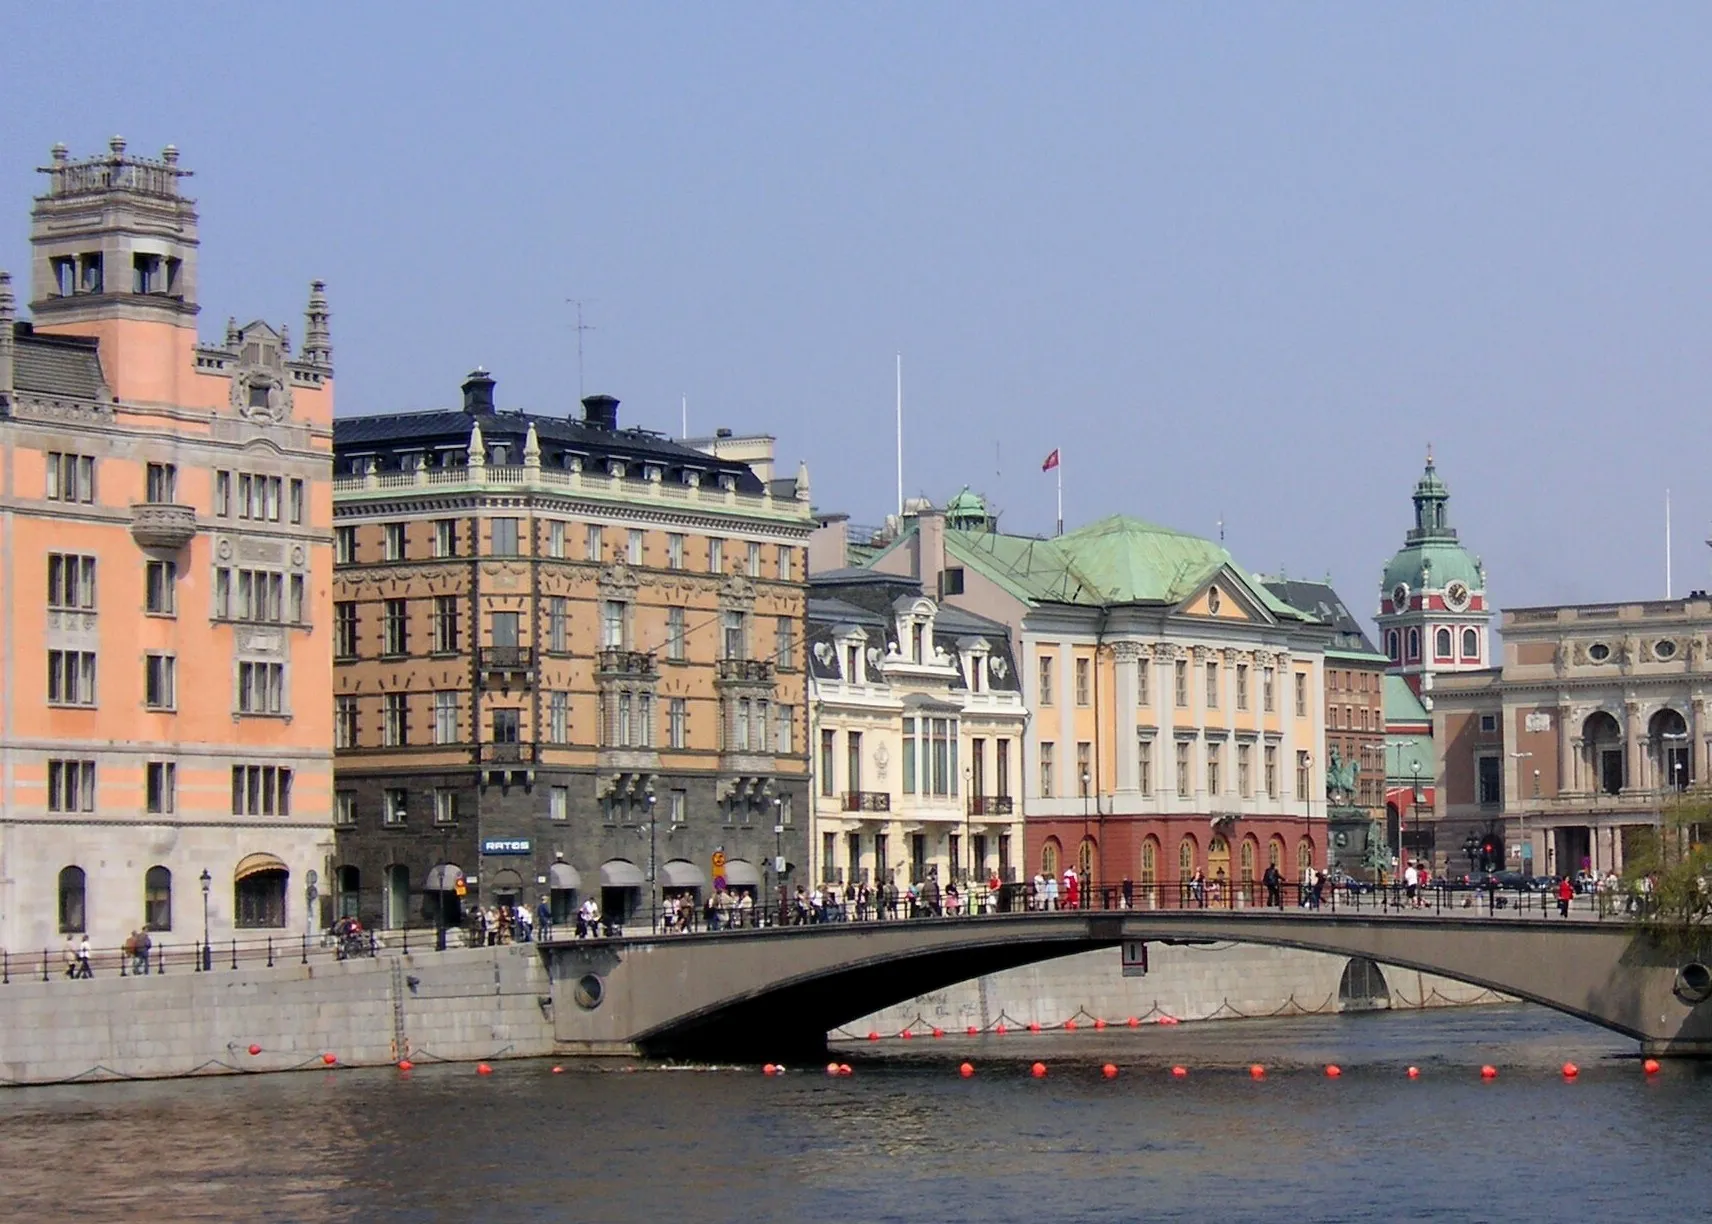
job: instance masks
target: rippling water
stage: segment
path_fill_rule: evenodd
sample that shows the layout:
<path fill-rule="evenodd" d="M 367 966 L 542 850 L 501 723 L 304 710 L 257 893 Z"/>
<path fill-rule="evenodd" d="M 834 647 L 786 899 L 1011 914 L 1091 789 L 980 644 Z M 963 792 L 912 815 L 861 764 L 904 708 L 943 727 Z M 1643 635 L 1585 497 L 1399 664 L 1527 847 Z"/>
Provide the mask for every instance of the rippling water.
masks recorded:
<path fill-rule="evenodd" d="M 1705 1219 L 1712 1178 L 1702 1155 L 1712 1116 L 1712 1074 L 1684 1064 L 1645 1078 L 1628 1042 L 1534 1008 L 1503 1008 L 1229 1023 L 1150 1030 L 848 1046 L 840 1055 L 857 1073 L 839 1081 L 808 1070 L 769 1080 L 752 1069 L 550 1069 L 550 1063 L 502 1063 L 486 1078 L 466 1066 L 10 1090 L 0 1095 L 0 1197 L 7 1219 L 554 1221 L 696 1224 L 725 1220 L 918 1221 L 1338 1220 Z M 1556 1069 L 1568 1058 L 1583 1067 L 1579 1081 L 1566 1084 Z M 1480 1083 L 1475 1068 L 1488 1061 L 1502 1070 L 1496 1083 Z M 967 1082 L 954 1069 L 966 1056 L 979 1068 Z M 1044 1081 L 1027 1074 L 1036 1057 L 1051 1066 Z M 1269 1066 L 1265 1082 L 1248 1079 L 1250 1061 Z M 1108 1083 L 1098 1069 L 1108 1059 L 1123 1069 Z M 1184 1082 L 1168 1076 L 1173 1062 L 1192 1068 Z M 1345 1068 L 1341 1080 L 1323 1077 L 1328 1060 Z"/>

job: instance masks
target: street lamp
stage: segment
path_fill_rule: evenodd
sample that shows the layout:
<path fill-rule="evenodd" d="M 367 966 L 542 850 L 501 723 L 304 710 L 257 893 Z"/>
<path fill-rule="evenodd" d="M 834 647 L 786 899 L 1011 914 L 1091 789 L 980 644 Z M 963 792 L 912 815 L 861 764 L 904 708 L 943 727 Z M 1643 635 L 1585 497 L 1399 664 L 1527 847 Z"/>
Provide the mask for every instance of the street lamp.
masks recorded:
<path fill-rule="evenodd" d="M 782 838 L 784 830 L 783 813 L 783 796 L 776 795 L 771 798 L 775 814 L 774 828 L 775 836 L 775 847 L 774 868 L 775 880 L 780 892 L 778 923 L 783 926 L 786 920 L 785 889 L 785 864 L 782 846 Z"/>
<path fill-rule="evenodd" d="M 1531 844 L 1527 837 L 1525 823 L 1526 807 L 1519 805 L 1518 821 L 1519 849 L 1519 866 L 1524 876 L 1532 875 L 1527 865 L 1533 858 Z M 1509 753 L 1512 759 L 1517 761 L 1531 759 L 1533 755 L 1531 751 L 1522 751 Z M 1538 787 L 1537 781 L 1539 774 L 1536 769 L 1536 799 Z"/>
<path fill-rule="evenodd" d="M 963 855 L 972 859 L 973 853 L 972 828 L 972 808 L 975 802 L 971 788 L 972 782 L 972 768 L 967 766 L 964 769 L 964 789 L 965 821 Z M 974 877 L 973 864 L 971 860 L 970 868 L 964 870 L 965 892 L 969 891 L 968 886 Z M 955 880 L 956 871 L 953 875 Z"/>
<path fill-rule="evenodd" d="M 1417 758 L 1411 764 L 1413 778 L 1412 801 L 1416 839 L 1416 844 L 1411 854 L 1418 856 L 1420 852 L 1421 842 L 1419 823 L 1419 816 L 1420 808 L 1423 798 L 1423 792 L 1420 781 L 1421 769 L 1421 761 Z"/>
<path fill-rule="evenodd" d="M 1091 873 L 1087 870 L 1092 861 L 1088 851 L 1090 812 L 1089 805 L 1091 794 L 1091 774 L 1085 767 L 1080 774 L 1082 794 L 1084 801 L 1084 837 L 1079 851 L 1077 865 L 1080 869 L 1079 874 L 1085 876 Z M 1088 904 L 1087 897 L 1092 881 L 1084 878 L 1081 882 L 1081 894 L 1079 899 L 1084 907 Z"/>
<path fill-rule="evenodd" d="M 648 881 L 650 890 L 651 926 L 655 933 L 659 933 L 659 922 L 661 902 L 660 891 L 657 878 L 657 823 L 655 817 L 657 797 L 651 789 L 644 795 L 648 813 L 647 827 L 649 839 L 649 856 Z"/>
<path fill-rule="evenodd" d="M 200 881 L 204 906 L 203 971 L 211 971 L 212 956 L 211 951 L 209 913 L 212 879 L 209 871 L 205 867 L 200 876 Z"/>

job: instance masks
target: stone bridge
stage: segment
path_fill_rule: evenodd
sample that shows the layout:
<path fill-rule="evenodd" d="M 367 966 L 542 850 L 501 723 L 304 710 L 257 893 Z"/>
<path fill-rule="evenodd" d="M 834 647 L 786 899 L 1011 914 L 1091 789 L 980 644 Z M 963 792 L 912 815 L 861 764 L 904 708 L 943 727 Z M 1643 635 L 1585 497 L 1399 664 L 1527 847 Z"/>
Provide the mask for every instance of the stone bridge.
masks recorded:
<path fill-rule="evenodd" d="M 1157 912 L 1065 912 L 883 922 L 851 922 L 706 934 L 547 942 L 539 946 L 551 977 L 556 1047 L 565 1054 L 634 1055 L 732 1061 L 822 1055 L 828 1031 L 881 1008 L 969 979 L 1036 962 L 1131 941 L 1175 943 L 1230 942 L 1299 948 L 1439 974 L 1537 1003 L 1633 1037 L 1648 1054 L 1712 1057 L 1712 977 L 1702 965 L 1666 951 L 1635 925 L 1614 921 L 1207 909 Z"/>

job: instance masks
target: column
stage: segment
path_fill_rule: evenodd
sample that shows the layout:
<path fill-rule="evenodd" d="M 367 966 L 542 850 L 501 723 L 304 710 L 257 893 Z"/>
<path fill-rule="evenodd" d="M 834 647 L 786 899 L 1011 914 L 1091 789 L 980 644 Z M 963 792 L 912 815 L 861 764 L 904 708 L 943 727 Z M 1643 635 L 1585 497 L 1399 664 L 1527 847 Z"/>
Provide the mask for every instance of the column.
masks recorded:
<path fill-rule="evenodd" d="M 1558 728 L 1558 781 L 1557 788 L 1559 794 L 1579 789 L 1570 727 L 1571 723 L 1571 710 L 1566 702 L 1560 705 L 1556 713 Z"/>
<path fill-rule="evenodd" d="M 1634 790 L 1646 790 L 1650 784 L 1647 778 L 1640 731 L 1640 703 L 1635 701 L 1626 701 L 1624 708 L 1624 726 L 1626 766 L 1625 789 Z"/>
<path fill-rule="evenodd" d="M 1116 700 L 1116 726 L 1113 749 L 1116 757 L 1115 789 L 1120 792 L 1138 791 L 1136 738 L 1139 649 L 1134 642 L 1121 642 L 1114 645 Z"/>
<path fill-rule="evenodd" d="M 1692 698 L 1692 719 L 1690 727 L 1692 758 L 1692 782 L 1697 785 L 1703 785 L 1709 780 L 1708 765 L 1708 729 L 1706 723 L 1706 697 L 1697 695 Z"/>

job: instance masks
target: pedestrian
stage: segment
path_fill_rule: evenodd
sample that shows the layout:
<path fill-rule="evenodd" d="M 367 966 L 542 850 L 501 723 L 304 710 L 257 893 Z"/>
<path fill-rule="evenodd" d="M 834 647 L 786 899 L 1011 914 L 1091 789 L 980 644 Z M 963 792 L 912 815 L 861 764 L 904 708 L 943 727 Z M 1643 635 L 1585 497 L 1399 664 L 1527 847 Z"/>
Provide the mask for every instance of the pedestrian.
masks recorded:
<path fill-rule="evenodd" d="M 1403 876 L 1405 897 L 1407 905 L 1412 908 L 1417 906 L 1417 898 L 1419 882 L 1419 873 L 1415 864 L 1411 861 L 1404 870 Z"/>
<path fill-rule="evenodd" d="M 1569 876 L 1562 876 L 1559 881 L 1557 889 L 1558 906 L 1560 917 L 1567 918 L 1574 893 L 1574 888 Z"/>
<path fill-rule="evenodd" d="M 77 978 L 77 965 L 78 961 L 76 941 L 74 937 L 68 936 L 63 950 L 64 976 L 69 979 Z"/>
<path fill-rule="evenodd" d="M 1067 867 L 1063 874 L 1063 892 L 1065 907 L 1072 910 L 1080 908 L 1080 879 L 1073 867 Z"/>
<path fill-rule="evenodd" d="M 1266 889 L 1267 905 L 1274 908 L 1282 908 L 1282 875 L 1275 863 L 1270 862 L 1262 878 Z"/>
<path fill-rule="evenodd" d="M 92 979 L 91 946 L 88 935 L 84 934 L 78 946 L 77 955 L 77 977 L 83 979 Z"/>

